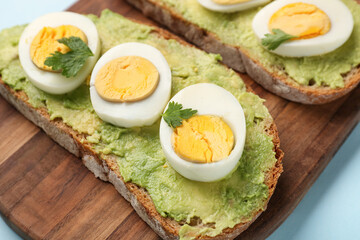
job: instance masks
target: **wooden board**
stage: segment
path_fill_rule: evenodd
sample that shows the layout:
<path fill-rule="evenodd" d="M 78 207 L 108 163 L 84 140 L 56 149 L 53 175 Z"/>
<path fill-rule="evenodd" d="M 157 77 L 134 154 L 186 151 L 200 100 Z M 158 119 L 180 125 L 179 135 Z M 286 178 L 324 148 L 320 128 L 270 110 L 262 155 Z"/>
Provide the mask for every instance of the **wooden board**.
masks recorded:
<path fill-rule="evenodd" d="M 75 157 L 54 142 L 43 132 L 27 120 L 4 100 L 0 97 L 0 153 L 0 211 L 13 228 L 27 238 L 44 239 L 158 239 L 157 235 L 138 217 L 129 204 L 117 192 L 112 185 L 99 180 Z M 266 103 L 278 127 L 281 140 L 281 147 L 285 153 L 283 173 L 266 212 L 245 232 L 241 235 L 241 239 L 263 239 L 272 233 L 294 209 L 360 119 L 360 88 L 355 89 L 352 93 L 332 103 L 320 106 L 308 106 L 289 102 L 266 91 L 246 76 L 242 75 L 246 82 L 250 84 L 258 95 L 266 99 Z M 107 8 L 133 18 L 148 22 L 146 18 L 121 0 L 81 0 L 69 9 L 74 12 L 99 14 L 103 8 Z"/>

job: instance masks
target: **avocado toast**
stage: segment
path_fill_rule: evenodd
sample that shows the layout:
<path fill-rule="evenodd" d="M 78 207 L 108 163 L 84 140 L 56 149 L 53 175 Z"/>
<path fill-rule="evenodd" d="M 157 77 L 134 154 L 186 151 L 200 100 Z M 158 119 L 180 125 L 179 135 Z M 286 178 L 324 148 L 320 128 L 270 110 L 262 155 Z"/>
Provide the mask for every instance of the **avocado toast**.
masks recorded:
<path fill-rule="evenodd" d="M 261 7 L 234 13 L 220 13 L 210 11 L 204 8 L 195 0 L 176 1 L 168 0 L 126 0 L 131 4 L 138 8 L 146 15 L 151 17 L 175 32 L 180 34 L 206 51 L 221 54 L 223 58 L 223 62 L 237 71 L 246 72 L 257 82 L 270 91 L 289 100 L 306 104 L 323 104 L 334 100 L 346 94 L 356 87 L 360 81 L 360 72 L 359 68 L 360 60 L 359 26 L 360 22 L 360 5 L 353 0 L 342 0 L 352 13 L 355 24 L 353 32 L 350 38 L 343 46 L 328 54 L 312 57 L 291 58 L 278 56 L 269 52 L 263 48 L 253 32 L 251 27 L 252 19 Z"/>
<path fill-rule="evenodd" d="M 153 44 L 163 52 L 172 68 L 173 76 L 173 93 L 186 86 L 201 81 L 214 82 L 233 92 L 242 104 L 246 115 L 248 132 L 247 143 L 238 173 L 236 185 L 243 181 L 242 192 L 230 183 L 233 178 L 221 183 L 212 184 L 213 191 L 225 193 L 225 198 L 215 194 L 213 198 L 226 206 L 230 197 L 233 205 L 239 200 L 239 209 L 233 207 L 227 212 L 241 218 L 234 217 L 218 222 L 225 225 L 214 228 L 214 222 L 203 223 L 197 214 L 191 214 L 189 209 L 195 207 L 185 201 L 178 202 L 170 180 L 174 180 L 173 184 L 180 184 L 185 191 L 179 191 L 180 197 L 188 196 L 193 187 L 200 189 L 200 184 L 185 180 L 167 166 L 158 144 L 158 123 L 150 127 L 128 129 L 118 128 L 100 121 L 94 113 L 88 97 L 88 88 L 85 84 L 70 94 L 57 96 L 46 94 L 38 90 L 27 81 L 16 57 L 16 43 L 24 27 L 18 27 L 3 31 L 1 35 L 1 39 L 7 39 L 1 47 L 1 72 L 3 80 L 7 85 L 1 85 L 1 93 L 7 100 L 15 105 L 24 115 L 43 128 L 47 133 L 68 150 L 83 159 L 84 164 L 100 178 L 111 182 L 124 197 L 131 202 L 137 212 L 162 238 L 171 238 L 199 236 L 203 233 L 219 237 L 229 238 L 234 237 L 244 230 L 264 209 L 274 190 L 278 178 L 282 170 L 281 164 L 282 154 L 280 149 L 276 128 L 271 117 L 259 98 L 255 94 L 245 92 L 246 88 L 238 75 L 218 63 L 219 56 L 206 54 L 190 46 L 164 31 L 150 27 L 133 23 L 106 10 L 100 19 L 91 16 L 98 28 L 102 40 L 103 52 L 120 42 L 137 41 Z M 160 191 L 170 188 L 170 191 L 165 194 Z M 213 202 L 209 202 L 210 210 L 219 210 L 211 208 Z M 198 214 L 205 215 L 209 213 L 205 211 Z M 200 199 L 208 196 L 199 194 Z M 170 198 L 162 199 L 167 194 Z M 183 58 L 190 60 L 184 63 Z"/>

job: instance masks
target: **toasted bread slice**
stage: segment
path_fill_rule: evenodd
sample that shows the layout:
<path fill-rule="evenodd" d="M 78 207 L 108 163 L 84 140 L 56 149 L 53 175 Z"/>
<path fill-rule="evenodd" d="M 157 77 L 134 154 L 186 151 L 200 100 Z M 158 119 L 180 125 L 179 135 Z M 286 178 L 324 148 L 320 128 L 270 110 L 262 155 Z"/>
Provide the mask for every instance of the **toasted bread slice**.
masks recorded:
<path fill-rule="evenodd" d="M 85 166 L 97 177 L 105 181 L 111 182 L 117 190 L 125 199 L 129 201 L 141 218 L 150 225 L 157 234 L 164 239 L 179 239 L 179 229 L 185 222 L 178 222 L 168 217 L 161 216 L 156 209 L 154 204 L 150 196 L 146 190 L 131 182 L 125 182 L 119 171 L 119 167 L 114 157 L 109 156 L 105 157 L 93 150 L 93 145 L 86 140 L 87 135 L 77 131 L 58 118 L 51 120 L 51 116 L 46 106 L 35 108 L 29 103 L 29 99 L 25 92 L 21 90 L 16 91 L 0 80 L 0 94 L 10 103 L 18 109 L 21 113 L 35 124 L 43 129 L 51 138 L 73 154 L 81 158 Z M 253 213 L 250 221 L 243 222 L 238 224 L 232 228 L 224 229 L 221 234 L 214 237 L 201 236 L 202 239 L 231 239 L 236 237 L 242 232 L 266 209 L 266 205 L 273 193 L 279 177 L 282 171 L 282 163 L 283 153 L 279 147 L 280 143 L 275 123 L 270 117 L 263 132 L 272 138 L 273 146 L 273 150 L 276 158 L 276 162 L 265 174 L 265 178 L 264 182 L 268 188 L 269 194 L 264 206 L 261 206 L 259 210 Z M 188 44 L 177 37 L 163 30 L 157 28 L 153 28 L 152 33 L 156 34 L 159 38 L 169 39 L 173 39 L 187 46 L 192 47 Z M 195 221 L 191 224 L 201 226 L 201 221 Z"/>
<path fill-rule="evenodd" d="M 360 81 L 360 66 L 354 67 L 347 73 L 343 75 L 344 87 L 340 88 L 332 88 L 328 86 L 302 85 L 297 82 L 281 70 L 274 66 L 277 71 L 272 71 L 261 64 L 259 60 L 252 58 L 248 52 L 240 46 L 235 46 L 228 44 L 222 42 L 215 32 L 210 32 L 200 27 L 196 24 L 187 20 L 177 12 L 158 1 L 152 0 L 125 0 L 153 19 L 169 28 L 172 31 L 182 36 L 186 39 L 208 52 L 221 54 L 224 63 L 230 67 L 240 72 L 246 72 L 254 80 L 268 90 L 279 96 L 289 100 L 306 104 L 322 104 L 333 101 L 345 95 L 357 86 Z M 278 71 L 284 74 L 276 73 Z"/>

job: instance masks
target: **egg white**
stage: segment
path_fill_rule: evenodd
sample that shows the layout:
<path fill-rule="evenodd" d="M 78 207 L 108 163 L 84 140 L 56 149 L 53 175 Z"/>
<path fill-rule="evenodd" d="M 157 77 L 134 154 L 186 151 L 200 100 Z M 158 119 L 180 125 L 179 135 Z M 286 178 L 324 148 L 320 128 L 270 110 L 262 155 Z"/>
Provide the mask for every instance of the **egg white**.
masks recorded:
<path fill-rule="evenodd" d="M 232 12 L 245 10 L 251 8 L 262 5 L 266 3 L 270 2 L 270 0 L 251 0 L 248 2 L 239 3 L 235 4 L 224 5 L 216 3 L 211 0 L 198 0 L 199 3 L 204 7 L 208 9 L 213 11 L 224 12 Z"/>
<path fill-rule="evenodd" d="M 345 43 L 349 38 L 353 30 L 354 24 L 353 17 L 350 11 L 345 4 L 338 0 L 277 0 L 279 1 L 274 1 L 260 10 L 254 18 L 252 24 L 253 31 L 259 39 L 265 38 L 265 34 L 270 33 L 268 26 L 270 19 L 274 13 L 284 6 L 293 3 L 301 2 L 315 5 L 327 14 L 331 22 L 331 28 L 329 32 L 323 35 L 313 38 L 288 41 L 282 44 L 276 49 L 271 51 L 279 55 L 291 57 L 299 57 L 314 56 L 328 53 L 336 49 Z"/>
<path fill-rule="evenodd" d="M 22 34 L 19 43 L 19 58 L 22 66 L 28 78 L 35 86 L 44 91 L 53 94 L 61 94 L 69 92 L 75 89 L 88 77 L 100 54 L 100 50 L 101 48 L 98 33 L 96 27 L 92 21 L 86 17 L 77 13 L 67 12 L 57 12 L 55 13 L 51 13 L 38 18 L 28 25 Z M 40 30 L 44 27 L 57 27 L 63 25 L 72 25 L 80 29 L 87 36 L 88 46 L 95 56 L 93 56 L 88 58 L 84 65 L 75 77 L 67 78 L 60 73 L 47 71 L 39 69 L 32 61 L 30 54 L 30 47 L 33 40 Z"/>
<path fill-rule="evenodd" d="M 171 140 L 173 131 L 162 118 L 160 125 L 160 140 L 163 151 L 170 165 L 179 173 L 186 178 L 197 181 L 206 182 L 210 182 L 222 179 L 233 171 L 241 157 L 245 143 L 246 127 L 244 112 L 238 100 L 228 91 L 214 84 L 206 83 L 200 83 L 185 88 L 180 91 L 170 100 L 182 104 L 184 109 L 189 108 L 196 109 L 199 115 L 213 115 L 222 118 L 229 126 L 233 133 L 235 141 L 234 148 L 228 157 L 220 161 L 211 163 L 195 163 L 184 160 L 174 151 Z"/>
<path fill-rule="evenodd" d="M 130 127 L 152 125 L 160 116 L 170 97 L 171 89 L 171 70 L 165 58 L 160 51 L 150 45 L 133 42 L 118 45 L 107 51 L 99 60 L 96 64 L 92 73 L 90 83 L 90 93 L 91 101 L 95 111 L 101 119 L 105 121 L 121 127 Z M 160 78 L 157 87 L 153 93 L 148 97 L 139 101 L 133 102 L 126 102 L 120 103 L 107 101 L 100 97 L 95 88 L 95 82 L 96 76 L 101 68 L 110 61 L 123 56 L 140 56 L 150 61 L 155 66 L 159 73 Z"/>

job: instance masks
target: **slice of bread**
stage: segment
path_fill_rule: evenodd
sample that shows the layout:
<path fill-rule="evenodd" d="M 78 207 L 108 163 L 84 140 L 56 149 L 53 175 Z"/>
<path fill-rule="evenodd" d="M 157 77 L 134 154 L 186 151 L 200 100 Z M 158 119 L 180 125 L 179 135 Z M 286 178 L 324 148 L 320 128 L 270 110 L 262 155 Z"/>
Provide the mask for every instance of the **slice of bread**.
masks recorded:
<path fill-rule="evenodd" d="M 148 223 L 159 236 L 164 239 L 179 239 L 179 230 L 183 222 L 178 222 L 168 217 L 163 217 L 158 213 L 150 196 L 144 188 L 130 182 L 125 182 L 119 171 L 119 167 L 114 158 L 110 157 L 103 158 L 93 150 L 93 145 L 86 140 L 86 135 L 78 132 L 66 124 L 59 118 L 51 120 L 49 112 L 46 107 L 34 108 L 28 101 L 28 97 L 24 91 L 16 91 L 8 86 L 0 78 L 0 94 L 26 117 L 35 124 L 43 129 L 51 138 L 73 154 L 81 158 L 84 164 L 94 175 L 102 180 L 111 182 L 117 190 L 125 199 L 129 201 L 135 210 L 144 221 Z M 226 229 L 220 234 L 214 237 L 203 236 L 202 239 L 231 239 L 236 237 L 248 227 L 266 208 L 267 203 L 274 192 L 278 179 L 282 171 L 282 164 L 283 152 L 279 149 L 280 142 L 276 126 L 271 117 L 270 117 L 264 130 L 265 133 L 272 138 L 273 146 L 273 150 L 277 160 L 270 170 L 265 173 L 265 178 L 264 182 L 270 191 L 265 205 L 260 207 L 259 211 L 253 212 L 251 220 L 237 224 L 235 227 Z M 192 47 L 187 43 L 175 36 L 163 30 L 157 28 L 153 28 L 153 33 L 158 35 L 159 38 L 172 39 L 178 41 L 182 44 Z M 201 221 L 191 223 L 195 225 L 201 226 Z"/>
<path fill-rule="evenodd" d="M 347 73 L 343 74 L 344 88 L 332 88 L 328 86 L 305 85 L 301 85 L 294 80 L 289 76 L 282 69 L 278 69 L 274 66 L 275 71 L 273 71 L 261 64 L 259 60 L 251 57 L 247 51 L 239 46 L 233 46 L 222 42 L 215 32 L 210 32 L 200 27 L 196 24 L 187 20 L 181 15 L 170 8 L 154 0 L 125 0 L 141 11 L 147 16 L 164 25 L 174 32 L 182 36 L 186 39 L 208 52 L 221 54 L 224 63 L 230 67 L 240 72 L 245 72 L 254 80 L 268 90 L 277 95 L 292 101 L 308 104 L 322 104 L 333 101 L 343 96 L 355 88 L 360 83 L 360 66 L 354 67 Z M 284 74 L 279 74 L 275 72 L 282 72 Z"/>

